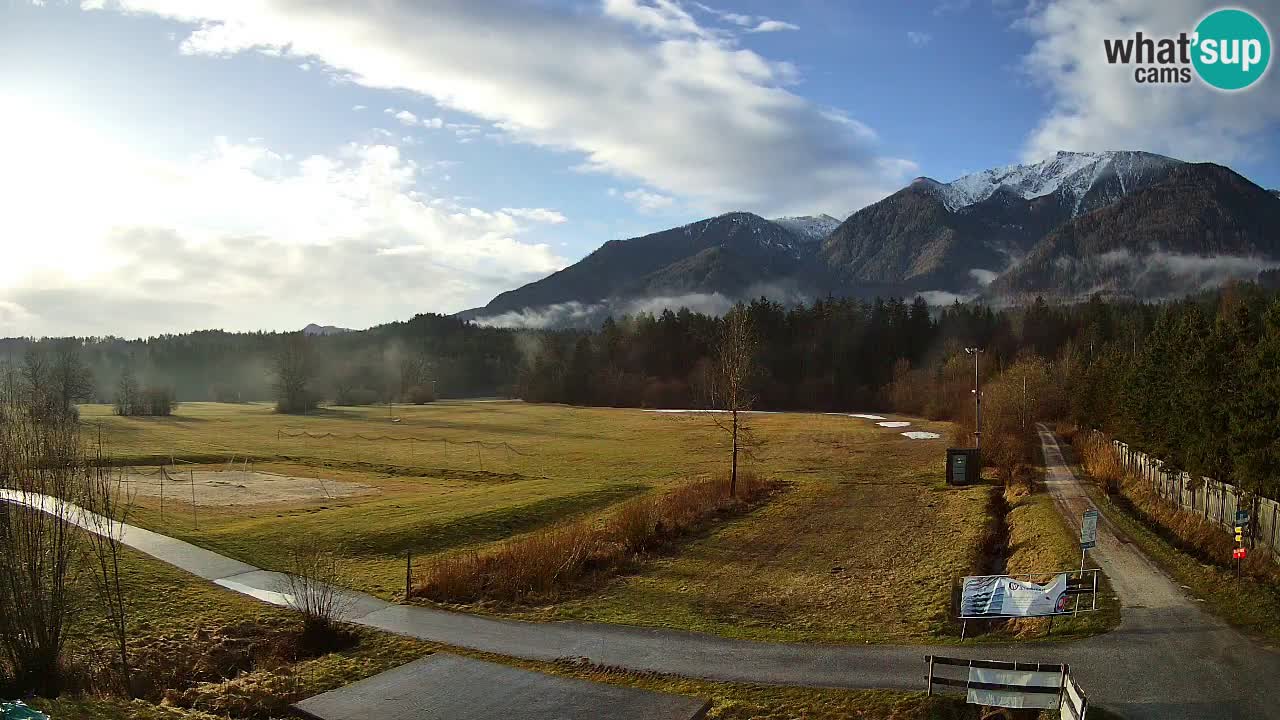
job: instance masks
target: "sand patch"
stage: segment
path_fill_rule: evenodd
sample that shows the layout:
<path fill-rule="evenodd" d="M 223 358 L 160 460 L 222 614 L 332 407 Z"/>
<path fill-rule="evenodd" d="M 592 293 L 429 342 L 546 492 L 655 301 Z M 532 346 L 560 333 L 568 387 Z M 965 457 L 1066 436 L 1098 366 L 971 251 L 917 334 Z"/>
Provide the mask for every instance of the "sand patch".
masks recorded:
<path fill-rule="evenodd" d="M 236 506 L 315 501 L 378 493 L 378 488 L 351 482 L 312 477 L 296 477 L 255 471 L 233 470 L 226 471 L 204 470 L 170 472 L 162 484 L 159 468 L 140 468 L 127 471 L 124 480 L 126 490 L 139 496 L 159 498 L 162 493 L 165 498 L 189 504 L 192 502 L 192 487 L 194 482 L 196 506 Z"/>

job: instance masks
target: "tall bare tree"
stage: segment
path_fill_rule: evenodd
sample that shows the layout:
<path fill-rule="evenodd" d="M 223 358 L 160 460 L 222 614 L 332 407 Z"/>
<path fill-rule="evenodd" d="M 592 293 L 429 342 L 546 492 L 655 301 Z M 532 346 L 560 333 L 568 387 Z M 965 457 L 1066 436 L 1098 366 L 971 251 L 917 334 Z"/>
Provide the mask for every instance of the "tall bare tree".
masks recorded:
<path fill-rule="evenodd" d="M 751 386 L 757 372 L 756 359 L 758 341 L 746 307 L 739 303 L 726 314 L 722 320 L 710 377 L 706 383 L 711 395 L 710 404 L 712 408 L 724 411 L 724 414 L 712 414 L 713 421 L 731 437 L 731 449 L 730 497 L 736 496 L 740 450 L 749 449 L 754 442 L 742 414 L 753 406 L 756 398 Z"/>
<path fill-rule="evenodd" d="M 43 504 L 44 512 L 0 501 L 0 609 L 0 652 L 19 690 L 55 696 L 61 688 L 61 656 L 67 627 L 74 611 L 75 566 L 83 547 L 84 533 L 75 526 L 77 510 L 69 504 L 83 500 L 83 459 L 80 450 L 77 421 L 69 417 L 38 418 L 25 411 L 0 413 L 0 488 L 8 497 Z"/>
<path fill-rule="evenodd" d="M 131 365 L 126 365 L 123 369 L 118 383 L 115 399 L 115 411 L 117 415 L 130 416 L 137 414 L 140 403 L 140 390 L 138 382 Z"/>
<path fill-rule="evenodd" d="M 275 387 L 278 411 L 288 413 L 302 413 L 314 408 L 318 401 L 313 385 L 319 373 L 318 364 L 310 339 L 300 332 L 286 337 L 275 359 Z"/>

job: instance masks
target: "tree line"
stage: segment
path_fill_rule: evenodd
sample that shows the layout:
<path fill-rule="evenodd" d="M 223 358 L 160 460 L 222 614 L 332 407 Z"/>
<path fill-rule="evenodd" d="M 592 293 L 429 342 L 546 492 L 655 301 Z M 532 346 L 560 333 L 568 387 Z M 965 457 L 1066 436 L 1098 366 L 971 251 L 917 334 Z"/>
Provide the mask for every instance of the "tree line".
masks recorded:
<path fill-rule="evenodd" d="M 304 391 L 292 399 L 299 408 L 325 402 L 354 405 L 387 402 L 422 402 L 437 394 L 446 397 L 511 394 L 522 358 L 517 336 L 509 331 L 480 327 L 449 316 L 422 314 L 403 322 L 388 323 L 367 330 L 311 337 L 296 333 L 237 333 L 212 330 L 128 340 L 114 337 L 0 339 L 0 381 L 29 388 L 55 388 L 36 403 L 48 413 L 60 413 L 80 402 L 113 403 L 123 415 L 166 414 L 179 401 L 238 402 L 280 400 L 280 361 L 289 348 L 304 354 L 305 363 L 295 367 L 306 375 Z"/>

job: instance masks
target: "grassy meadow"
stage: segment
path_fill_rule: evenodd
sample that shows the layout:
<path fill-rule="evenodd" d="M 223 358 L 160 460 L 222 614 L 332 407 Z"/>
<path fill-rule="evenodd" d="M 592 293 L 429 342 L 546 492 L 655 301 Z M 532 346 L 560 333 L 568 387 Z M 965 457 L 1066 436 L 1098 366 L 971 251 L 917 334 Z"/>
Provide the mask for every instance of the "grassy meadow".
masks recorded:
<path fill-rule="evenodd" d="M 309 416 L 284 416 L 263 404 L 183 404 L 171 418 L 121 418 L 102 405 L 81 408 L 84 421 L 97 429 L 116 462 L 176 466 L 169 479 L 178 481 L 162 512 L 155 494 L 138 494 L 132 518 L 137 523 L 268 569 L 284 569 L 289 543 L 304 539 L 340 553 L 352 585 L 387 599 L 402 599 L 406 550 L 420 567 L 438 553 L 486 548 L 502 540 L 578 518 L 601 516 L 626 499 L 722 473 L 728 464 L 726 437 L 707 415 L 504 402 L 446 402 L 425 406 L 327 408 Z M 753 414 L 749 422 L 758 441 L 744 467 L 784 484 L 784 490 L 745 516 L 718 520 L 673 551 L 658 552 L 630 572 L 544 604 L 472 603 L 458 608 L 532 619 L 578 619 L 687 629 L 745 638 L 836 643 L 933 641 L 955 634 L 949 615 L 952 581 L 975 568 L 990 521 L 991 487 L 947 488 L 942 481 L 945 440 L 911 440 L 899 434 L 904 430 L 928 430 L 947 438 L 950 425 L 912 419 L 910 428 L 885 428 L 866 418 L 814 414 Z M 183 472 L 231 467 L 317 480 L 314 497 L 281 502 L 191 507 Z M 346 482 L 373 489 L 349 496 L 327 496 L 321 486 Z"/>

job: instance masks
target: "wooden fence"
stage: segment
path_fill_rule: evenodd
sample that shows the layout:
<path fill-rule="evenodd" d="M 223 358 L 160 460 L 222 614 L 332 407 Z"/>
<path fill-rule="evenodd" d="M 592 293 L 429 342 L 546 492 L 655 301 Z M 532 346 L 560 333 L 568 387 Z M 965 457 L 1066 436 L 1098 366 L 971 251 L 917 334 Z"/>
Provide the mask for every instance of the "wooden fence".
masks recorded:
<path fill-rule="evenodd" d="M 1226 532 L 1234 534 L 1236 510 L 1249 510 L 1251 519 L 1246 535 L 1246 542 L 1251 550 L 1268 552 L 1273 559 L 1280 560 L 1280 502 L 1243 492 L 1233 485 L 1206 478 L 1193 478 L 1189 473 L 1166 470 L 1160 462 L 1118 440 L 1112 440 L 1126 468 L 1150 483 L 1154 492 L 1187 511 L 1194 513 L 1219 526 Z"/>

